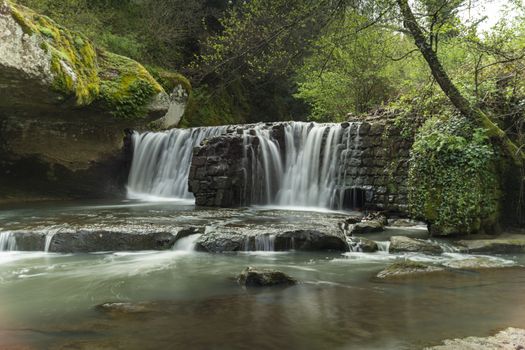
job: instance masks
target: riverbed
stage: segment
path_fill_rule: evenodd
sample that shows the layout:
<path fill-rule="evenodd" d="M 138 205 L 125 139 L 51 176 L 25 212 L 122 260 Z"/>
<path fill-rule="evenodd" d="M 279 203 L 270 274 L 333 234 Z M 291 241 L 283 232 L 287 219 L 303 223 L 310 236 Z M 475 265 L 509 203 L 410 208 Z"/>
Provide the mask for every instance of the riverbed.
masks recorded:
<path fill-rule="evenodd" d="M 172 251 L 98 252 L 86 254 L 64 254 L 9 251 L 0 253 L 0 349 L 211 349 L 416 349 L 437 344 L 443 339 L 475 335 L 486 336 L 506 327 L 525 327 L 525 273 L 521 267 L 525 262 L 524 255 L 503 255 L 489 257 L 511 267 L 482 270 L 455 270 L 388 281 L 375 278 L 378 272 L 392 262 L 409 258 L 416 261 L 437 262 L 460 260 L 470 256 L 449 250 L 439 257 L 416 254 L 390 254 L 385 250 L 374 253 L 242 252 L 223 254 L 212 254 L 193 251 L 190 239 L 176 243 Z M 172 202 L 152 203 L 125 201 L 121 202 L 86 202 L 27 204 L 0 210 L 0 230 L 51 230 L 93 228 L 138 231 L 193 225 L 263 225 L 279 223 L 334 222 L 346 217 L 349 213 L 257 208 L 213 210 L 195 208 L 191 203 Z M 279 269 L 301 282 L 289 288 L 253 290 L 240 287 L 234 278 L 246 266 Z M 424 238 L 426 231 L 421 228 L 387 228 L 386 232 L 366 236 L 380 242 L 386 242 L 392 233 Z M 103 309 L 97 306 L 110 302 L 121 307 Z"/>

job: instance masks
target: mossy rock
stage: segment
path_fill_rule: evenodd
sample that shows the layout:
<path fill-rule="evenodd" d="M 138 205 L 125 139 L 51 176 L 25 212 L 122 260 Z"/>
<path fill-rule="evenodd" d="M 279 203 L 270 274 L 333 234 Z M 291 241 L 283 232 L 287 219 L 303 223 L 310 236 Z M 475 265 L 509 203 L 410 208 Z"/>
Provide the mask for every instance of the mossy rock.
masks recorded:
<path fill-rule="evenodd" d="M 131 59 L 105 51 L 99 51 L 100 72 L 99 75 L 101 82 L 99 99 L 108 110 L 114 115 L 121 118 L 136 118 L 147 113 L 146 109 L 155 96 L 165 92 L 162 87 L 149 73 L 144 67 L 137 62 Z"/>
<path fill-rule="evenodd" d="M 179 85 L 183 87 L 189 95 L 192 91 L 192 87 L 190 81 L 185 77 L 179 73 L 166 70 L 162 68 L 154 66 L 148 65 L 147 64 L 146 68 L 153 77 L 164 89 L 168 93 L 174 90 Z"/>
<path fill-rule="evenodd" d="M 176 86 L 182 86 L 189 94 L 191 87 L 189 81 L 180 74 L 157 68 L 152 71 L 158 82 L 147 69 L 139 63 L 129 58 L 96 48 L 90 40 L 82 34 L 68 29 L 26 7 L 14 3 L 8 0 L 3 0 L 0 7 L 6 23 L 13 20 L 20 27 L 19 36 L 13 39 L 13 45 L 26 46 L 26 36 L 30 36 L 36 50 L 42 53 L 41 57 L 49 68 L 45 73 L 45 79 L 41 79 L 34 84 L 40 86 L 42 101 L 52 92 L 58 96 L 58 105 L 65 101 L 77 107 L 91 107 L 104 116 L 107 112 L 121 120 L 163 116 L 168 110 L 173 102 L 169 95 Z M 18 67 L 0 67 L 13 71 Z M 51 103 L 57 105 L 57 98 L 50 99 Z M 24 85 L 32 84 L 29 80 Z M 19 105 L 24 105 L 23 101 Z"/>
<path fill-rule="evenodd" d="M 100 80 L 98 74 L 97 54 L 93 44 L 82 34 L 66 29 L 47 17 L 38 14 L 27 7 L 7 2 L 10 8 L 11 14 L 27 35 L 37 35 L 42 39 L 40 47 L 51 55 L 51 67 L 54 78 L 52 88 L 66 96 L 75 96 L 77 105 L 87 105 L 93 102 L 98 96 L 100 87 Z"/>
<path fill-rule="evenodd" d="M 415 218 L 428 222 L 431 235 L 467 234 L 491 231 L 496 228 L 499 220 L 501 194 L 500 179 L 501 175 L 498 170 L 499 155 L 489 139 L 485 130 L 474 126 L 466 119 L 458 115 L 442 115 L 428 120 L 419 131 L 412 148 L 411 153 L 408 183 L 410 211 Z"/>

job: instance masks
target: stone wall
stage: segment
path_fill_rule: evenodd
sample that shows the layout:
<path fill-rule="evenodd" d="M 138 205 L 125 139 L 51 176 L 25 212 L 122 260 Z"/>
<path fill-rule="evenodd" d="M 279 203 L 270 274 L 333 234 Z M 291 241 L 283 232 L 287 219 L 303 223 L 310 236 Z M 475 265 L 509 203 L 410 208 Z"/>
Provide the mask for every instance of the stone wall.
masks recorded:
<path fill-rule="evenodd" d="M 411 137 L 404 138 L 401 134 L 401 130 L 395 124 L 393 118 L 382 118 L 369 118 L 351 133 L 359 133 L 359 140 L 357 149 L 350 149 L 343 168 L 346 173 L 346 187 L 350 193 L 356 206 L 360 207 L 362 202 L 364 208 L 403 213 L 407 212 L 407 197 L 408 191 L 407 182 L 410 151 L 413 141 Z"/>
<path fill-rule="evenodd" d="M 383 210 L 404 214 L 407 209 L 407 178 L 409 155 L 412 139 L 401 136 L 401 130 L 395 125 L 394 117 L 383 116 L 379 117 L 371 117 L 364 120 L 354 120 L 354 123 L 343 123 L 342 127 L 346 129 L 338 151 L 342 152 L 338 171 L 340 176 L 345 179 L 341 186 L 340 194 L 344 203 L 343 207 L 376 210 Z M 196 204 L 204 206 L 234 207 L 253 204 L 249 195 L 252 191 L 253 176 L 251 172 L 253 151 L 257 152 L 257 144 L 247 145 L 241 134 L 254 134 L 252 125 L 238 127 L 227 135 L 211 139 L 195 149 L 189 179 L 189 187 L 196 197 Z M 283 123 L 265 124 L 280 145 L 281 152 L 285 152 L 284 145 Z"/>
<path fill-rule="evenodd" d="M 206 141 L 204 145 L 195 149 L 193 155 L 189 178 L 189 191 L 194 193 L 196 200 L 196 205 L 201 206 L 234 207 L 246 205 L 245 197 L 246 189 L 246 180 L 250 174 L 245 174 L 245 168 L 243 162 L 244 146 L 242 137 L 234 134 L 230 134 L 225 136 L 216 137 Z"/>

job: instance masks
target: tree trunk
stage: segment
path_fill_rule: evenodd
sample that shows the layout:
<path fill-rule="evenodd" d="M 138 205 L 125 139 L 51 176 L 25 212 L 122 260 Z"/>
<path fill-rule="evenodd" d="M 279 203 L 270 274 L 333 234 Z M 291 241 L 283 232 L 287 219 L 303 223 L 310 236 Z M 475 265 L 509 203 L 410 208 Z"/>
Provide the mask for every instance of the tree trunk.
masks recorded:
<path fill-rule="evenodd" d="M 483 112 L 478 108 L 473 107 L 465 97 L 460 92 L 451 80 L 445 70 L 438 58 L 436 53 L 427 41 L 408 3 L 408 0 L 396 0 L 401 12 L 405 26 L 409 31 L 413 37 L 418 48 L 427 62 L 435 79 L 451 102 L 462 114 L 471 120 L 477 125 L 486 129 L 489 137 L 498 141 L 504 150 L 516 164 L 522 166 L 525 162 L 525 155 L 491 119 Z"/>

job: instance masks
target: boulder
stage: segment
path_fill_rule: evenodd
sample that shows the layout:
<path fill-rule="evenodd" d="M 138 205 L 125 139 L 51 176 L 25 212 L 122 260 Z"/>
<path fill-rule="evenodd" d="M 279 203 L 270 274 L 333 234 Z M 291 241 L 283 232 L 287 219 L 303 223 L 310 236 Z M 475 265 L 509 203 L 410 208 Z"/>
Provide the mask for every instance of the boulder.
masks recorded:
<path fill-rule="evenodd" d="M 379 250 L 377 243 L 375 241 L 364 238 L 359 237 L 352 237 L 349 240 L 350 251 L 361 252 L 370 253 L 375 252 Z"/>
<path fill-rule="evenodd" d="M 238 277 L 238 283 L 243 286 L 248 287 L 261 287 L 284 286 L 290 286 L 295 284 L 298 282 L 296 280 L 284 273 L 279 271 L 266 269 L 260 269 L 252 267 L 248 267 L 244 269 Z"/>
<path fill-rule="evenodd" d="M 374 233 L 380 232 L 384 231 L 384 226 L 382 222 L 373 220 L 374 221 L 363 221 L 349 226 L 347 231 L 349 235 L 359 234 Z"/>
<path fill-rule="evenodd" d="M 436 243 L 424 240 L 419 239 L 415 239 L 403 236 L 392 236 L 390 239 L 389 253 L 397 253 L 410 252 L 428 254 L 434 254 L 438 255 L 443 253 L 443 249 Z"/>
<path fill-rule="evenodd" d="M 157 121 L 155 127 L 171 126 L 179 119 L 186 102 L 188 85 L 181 78 L 167 90 L 157 82 L 143 66 L 134 60 L 99 49 L 85 36 L 62 26 L 50 19 L 12 1 L 0 0 L 0 141 L 0 199 L 18 200 L 113 197 L 124 192 L 130 163 L 130 148 L 125 129 L 145 129 L 150 122 Z"/>
<path fill-rule="evenodd" d="M 302 229 L 300 230 L 294 230 L 277 234 L 275 238 L 275 251 L 282 251 L 293 250 L 304 251 L 339 251 L 344 252 L 349 250 L 344 234 L 337 232 L 325 232 L 314 230 Z"/>
<path fill-rule="evenodd" d="M 506 254 L 525 253 L 525 237 L 521 236 L 513 236 L 508 238 L 480 239 L 482 240 L 462 240 L 457 242 L 460 247 L 460 251 L 471 253 L 481 253 Z"/>
<path fill-rule="evenodd" d="M 227 230 L 215 230 L 204 234 L 196 241 L 195 250 L 204 252 L 217 253 L 241 251 L 245 250 L 245 248 L 247 237 L 245 234 L 225 229 Z"/>
<path fill-rule="evenodd" d="M 386 279 L 400 277 L 408 276 L 418 274 L 428 273 L 435 272 L 444 271 L 444 269 L 440 267 L 426 264 L 409 260 L 396 262 L 392 264 L 377 274 L 376 277 L 382 279 Z"/>

